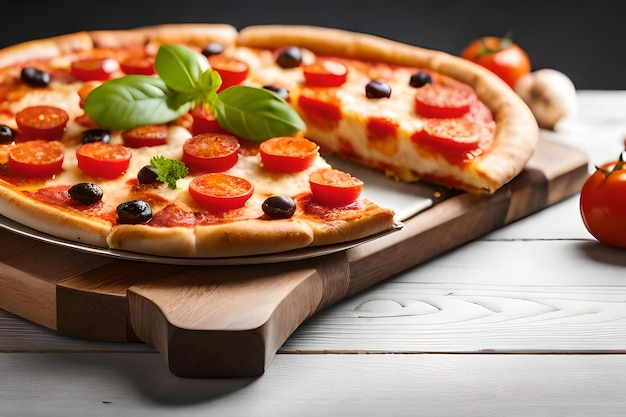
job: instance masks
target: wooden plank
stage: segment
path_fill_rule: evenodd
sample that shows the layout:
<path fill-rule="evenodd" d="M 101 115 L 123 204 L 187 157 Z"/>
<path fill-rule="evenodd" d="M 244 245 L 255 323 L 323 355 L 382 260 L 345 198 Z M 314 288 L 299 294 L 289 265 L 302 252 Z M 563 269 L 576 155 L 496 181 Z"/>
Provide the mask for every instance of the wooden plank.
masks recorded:
<path fill-rule="evenodd" d="M 19 274 L 0 262 L 0 275 L 11 289 L 20 291 L 18 299 L 27 299 L 34 305 L 41 299 L 55 300 L 42 314 L 31 316 L 36 322 L 71 336 L 110 342 L 141 341 L 157 348 L 174 374 L 185 376 L 235 376 L 258 375 L 266 370 L 279 347 L 300 324 L 320 310 L 411 267 L 576 193 L 586 177 L 588 161 L 583 153 L 568 146 L 543 141 L 527 170 L 493 196 L 458 195 L 405 222 L 405 229 L 338 254 L 297 262 L 252 266 L 216 267 L 186 267 L 110 260 L 76 253 L 67 249 L 55 248 L 64 255 L 56 257 L 52 275 L 41 278 L 41 272 L 30 261 L 18 266 Z M 0 306 L 21 316 L 25 309 L 8 300 L 16 296 L 11 292 L 0 293 Z M 41 290 L 21 289 L 18 282 L 23 275 L 33 282 L 54 283 Z M 43 255 L 50 246 L 40 243 L 35 245 Z"/>
<path fill-rule="evenodd" d="M 359 352 L 462 353 L 503 352 L 512 353 L 577 353 L 584 352 L 625 353 L 626 346 L 626 283 L 624 279 L 626 261 L 621 250 L 604 246 L 590 239 L 586 241 L 574 240 L 533 240 L 479 240 L 395 277 L 318 313 L 288 339 L 280 351 L 285 353 L 306 352 L 325 352 L 348 353 Z"/>
<path fill-rule="evenodd" d="M 169 372 L 156 353 L 48 353 L 44 354 L 0 354 L 0 400 L 3 416 L 45 416 L 84 417 L 87 409 L 90 416 L 107 417 L 127 416 L 140 417 L 197 417 L 211 415 L 226 417 L 256 416 L 263 417 L 288 416 L 312 417 L 327 416 L 409 416 L 417 414 L 434 417 L 488 417 L 519 416 L 618 417 L 626 414 L 626 400 L 623 394 L 626 383 L 626 355 L 467 355 L 455 354 L 375 355 L 326 354 L 320 355 L 277 355 L 272 366 L 262 378 L 204 379 L 179 379 Z"/>

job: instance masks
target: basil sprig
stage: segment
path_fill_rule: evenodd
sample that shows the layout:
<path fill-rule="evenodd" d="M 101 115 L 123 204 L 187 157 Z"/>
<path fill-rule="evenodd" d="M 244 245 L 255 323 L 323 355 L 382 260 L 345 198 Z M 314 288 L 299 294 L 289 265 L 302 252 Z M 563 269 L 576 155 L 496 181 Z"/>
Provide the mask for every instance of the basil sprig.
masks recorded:
<path fill-rule="evenodd" d="M 240 85 L 232 86 L 217 93 L 222 81 L 218 73 L 211 69 L 207 59 L 203 55 L 183 46 L 166 44 L 161 46 L 155 58 L 155 67 L 158 77 L 143 75 L 129 75 L 107 81 L 96 88 L 87 96 L 84 105 L 85 112 L 100 126 L 107 129 L 124 130 L 143 125 L 166 123 L 173 121 L 198 105 L 211 109 L 222 127 L 232 133 L 245 139 L 259 141 L 278 136 L 291 136 L 304 129 L 304 123 L 297 113 L 281 98 L 269 90 Z"/>

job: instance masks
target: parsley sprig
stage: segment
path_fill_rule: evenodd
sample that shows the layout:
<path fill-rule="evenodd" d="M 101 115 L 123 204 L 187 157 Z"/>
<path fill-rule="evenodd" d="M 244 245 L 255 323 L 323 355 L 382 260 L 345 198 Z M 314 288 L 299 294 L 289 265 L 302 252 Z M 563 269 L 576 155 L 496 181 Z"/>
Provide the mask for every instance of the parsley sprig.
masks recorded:
<path fill-rule="evenodd" d="M 167 158 L 163 156 L 153 156 L 148 163 L 157 170 L 157 180 L 168 185 L 169 188 L 173 190 L 177 188 L 177 180 L 185 177 L 190 173 L 187 167 L 183 162 Z"/>

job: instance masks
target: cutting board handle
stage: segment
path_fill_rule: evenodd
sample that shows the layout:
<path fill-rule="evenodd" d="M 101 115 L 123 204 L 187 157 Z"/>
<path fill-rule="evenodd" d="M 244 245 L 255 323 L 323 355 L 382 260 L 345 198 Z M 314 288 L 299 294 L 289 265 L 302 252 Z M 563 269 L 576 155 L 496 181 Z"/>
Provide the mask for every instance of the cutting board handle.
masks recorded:
<path fill-rule="evenodd" d="M 261 265 L 193 268 L 181 269 L 175 276 L 143 285 L 134 285 L 127 290 L 130 326 L 138 339 L 156 348 L 162 355 L 175 375 L 189 377 L 234 377 L 257 376 L 263 373 L 282 344 L 301 323 L 318 311 L 344 298 L 350 285 L 350 272 L 345 252 L 303 261 Z"/>

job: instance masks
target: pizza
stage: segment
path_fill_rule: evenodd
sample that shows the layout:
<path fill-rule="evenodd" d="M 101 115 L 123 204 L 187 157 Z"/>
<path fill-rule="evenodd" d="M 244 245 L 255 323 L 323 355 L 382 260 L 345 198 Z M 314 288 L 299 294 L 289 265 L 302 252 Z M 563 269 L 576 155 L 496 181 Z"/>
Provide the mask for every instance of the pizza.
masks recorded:
<path fill-rule="evenodd" d="M 357 240 L 399 227 L 393 210 L 362 197 L 363 181 L 332 166 L 324 155 L 333 154 L 366 166 L 398 181 L 425 181 L 471 193 L 492 194 L 522 171 L 535 149 L 539 131 L 531 112 L 512 90 L 490 72 L 461 58 L 364 34 L 307 26 L 251 26 L 239 31 L 226 24 L 182 24 L 145 27 L 130 30 L 78 32 L 19 44 L 0 50 L 0 215 L 49 235 L 91 246 L 169 257 L 208 258 L 268 254 Z"/>

